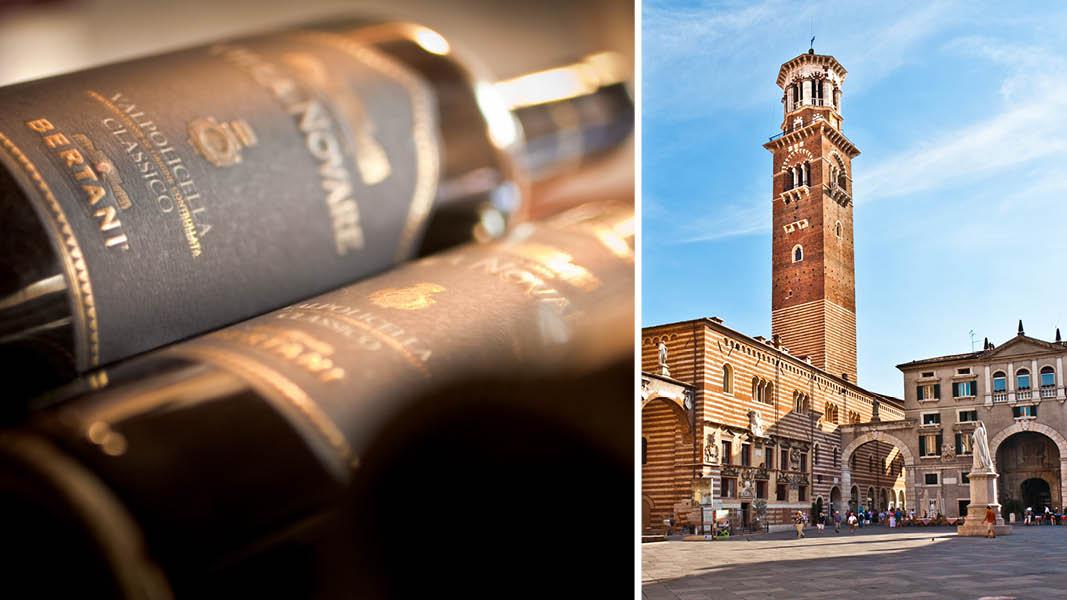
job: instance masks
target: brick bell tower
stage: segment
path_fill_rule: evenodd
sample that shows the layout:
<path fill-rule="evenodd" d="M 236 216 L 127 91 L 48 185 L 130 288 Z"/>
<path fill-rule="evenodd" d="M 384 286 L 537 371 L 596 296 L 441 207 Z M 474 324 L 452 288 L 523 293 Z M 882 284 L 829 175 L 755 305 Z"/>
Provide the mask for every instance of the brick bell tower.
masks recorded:
<path fill-rule="evenodd" d="M 763 146 L 773 154 L 773 236 L 772 335 L 777 335 L 793 355 L 808 356 L 814 365 L 855 382 L 857 377 L 857 353 L 851 160 L 861 153 L 842 133 L 841 88 L 848 72 L 833 57 L 809 51 L 781 65 L 776 84 L 783 89 L 784 117 L 780 133 Z"/>

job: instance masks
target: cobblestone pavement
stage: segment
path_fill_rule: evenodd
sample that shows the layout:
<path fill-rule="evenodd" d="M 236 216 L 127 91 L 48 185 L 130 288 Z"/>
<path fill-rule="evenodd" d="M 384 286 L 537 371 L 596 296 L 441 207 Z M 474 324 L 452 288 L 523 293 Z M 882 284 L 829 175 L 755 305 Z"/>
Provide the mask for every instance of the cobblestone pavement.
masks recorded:
<path fill-rule="evenodd" d="M 992 540 L 978 537 L 956 537 L 955 528 L 907 528 L 896 530 L 878 527 L 860 529 L 854 534 L 806 530 L 807 538 L 798 540 L 786 532 L 713 542 L 664 541 L 642 544 L 642 596 L 649 600 L 833 599 L 916 598 L 976 600 L 990 596 L 1032 600 L 1067 599 L 1067 526 L 1014 527 L 1013 534 Z"/>

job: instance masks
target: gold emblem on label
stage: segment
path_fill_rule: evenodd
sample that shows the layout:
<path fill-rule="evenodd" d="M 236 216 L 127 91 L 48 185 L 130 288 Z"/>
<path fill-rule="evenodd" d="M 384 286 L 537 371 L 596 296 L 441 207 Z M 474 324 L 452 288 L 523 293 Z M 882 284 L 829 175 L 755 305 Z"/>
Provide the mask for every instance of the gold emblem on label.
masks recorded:
<path fill-rule="evenodd" d="M 242 158 L 240 153 L 243 148 L 257 145 L 258 139 L 248 122 L 242 119 L 219 123 L 214 117 L 202 117 L 190 121 L 187 127 L 190 142 L 200 155 L 217 167 L 231 166 L 241 162 Z"/>
<path fill-rule="evenodd" d="M 389 288 L 377 291 L 369 296 L 370 301 L 379 307 L 403 310 L 422 310 L 436 303 L 433 294 L 444 292 L 447 288 L 433 283 L 419 283 L 407 288 Z"/>

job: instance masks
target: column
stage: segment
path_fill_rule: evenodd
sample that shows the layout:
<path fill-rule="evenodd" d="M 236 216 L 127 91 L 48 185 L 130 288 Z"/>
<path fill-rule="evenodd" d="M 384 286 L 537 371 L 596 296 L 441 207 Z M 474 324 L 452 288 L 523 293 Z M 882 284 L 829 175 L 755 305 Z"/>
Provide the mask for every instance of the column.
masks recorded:
<path fill-rule="evenodd" d="M 1062 401 L 1066 399 L 1064 385 L 1062 356 L 1057 356 L 1056 363 L 1057 387 L 1057 399 Z"/>
<path fill-rule="evenodd" d="M 794 87 L 791 85 L 787 85 L 786 90 L 786 103 L 785 112 L 787 113 L 792 111 L 796 107 L 794 106 L 796 99 L 794 96 Z"/>
<path fill-rule="evenodd" d="M 1014 363 L 1009 361 L 1007 376 L 1008 390 L 1008 403 L 1015 404 L 1015 382 Z"/>
<path fill-rule="evenodd" d="M 823 79 L 821 84 L 823 93 L 822 92 L 823 101 L 825 106 L 832 106 L 833 101 L 833 97 L 832 86 L 830 81 L 827 77 L 827 79 Z"/>
<path fill-rule="evenodd" d="M 811 105 L 811 100 L 813 96 L 812 91 L 812 80 L 808 79 L 804 79 L 802 83 L 802 104 L 807 105 Z"/>
<path fill-rule="evenodd" d="M 992 393 L 990 369 L 987 364 L 984 368 L 984 401 L 985 405 L 990 406 L 992 403 Z"/>
<path fill-rule="evenodd" d="M 841 485 L 840 489 L 841 491 L 839 503 L 842 505 L 839 507 L 835 507 L 835 510 L 839 510 L 843 517 L 847 511 L 851 496 L 851 489 L 852 485 L 851 478 L 851 474 L 848 468 L 844 467 L 842 470 Z"/>
<path fill-rule="evenodd" d="M 1065 506 L 1064 502 L 1067 501 L 1067 457 L 1061 456 L 1060 461 L 1061 489 L 1060 491 L 1061 495 L 1060 506 Z"/>
<path fill-rule="evenodd" d="M 1033 358 L 1030 370 L 1031 374 L 1031 380 L 1032 400 L 1039 403 L 1041 399 L 1040 394 L 1040 375 L 1038 371 L 1037 363 L 1036 359 Z"/>

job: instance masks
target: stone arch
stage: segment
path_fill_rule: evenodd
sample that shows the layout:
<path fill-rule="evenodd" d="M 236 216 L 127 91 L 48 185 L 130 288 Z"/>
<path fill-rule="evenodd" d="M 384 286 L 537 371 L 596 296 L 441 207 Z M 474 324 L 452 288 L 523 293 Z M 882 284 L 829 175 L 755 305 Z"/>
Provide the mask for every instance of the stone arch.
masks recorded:
<path fill-rule="evenodd" d="M 848 465 L 852 455 L 859 447 L 869 442 L 875 441 L 888 443 L 894 445 L 901 453 L 905 460 L 906 466 L 910 466 L 915 464 L 915 459 L 908 447 L 904 442 L 895 436 L 884 432 L 879 432 L 878 431 L 865 433 L 857 437 L 842 450 L 842 460 L 844 464 Z"/>
<path fill-rule="evenodd" d="M 641 408 L 642 412 L 650 405 L 654 402 L 662 402 L 670 406 L 672 413 L 682 428 L 683 433 L 687 435 L 691 434 L 692 429 L 690 425 L 690 420 L 687 410 L 682 406 L 682 402 L 675 398 L 660 395 L 654 392 L 649 397 L 642 400 Z"/>
<path fill-rule="evenodd" d="M 1007 438 L 1016 433 L 1027 431 L 1039 433 L 1043 434 L 1052 439 L 1056 444 L 1060 453 L 1061 460 L 1067 458 L 1067 439 L 1055 429 L 1047 425 L 1030 421 L 1018 421 L 999 431 L 990 441 L 990 454 L 994 461 L 996 460 L 997 452 L 1000 446 Z"/>

